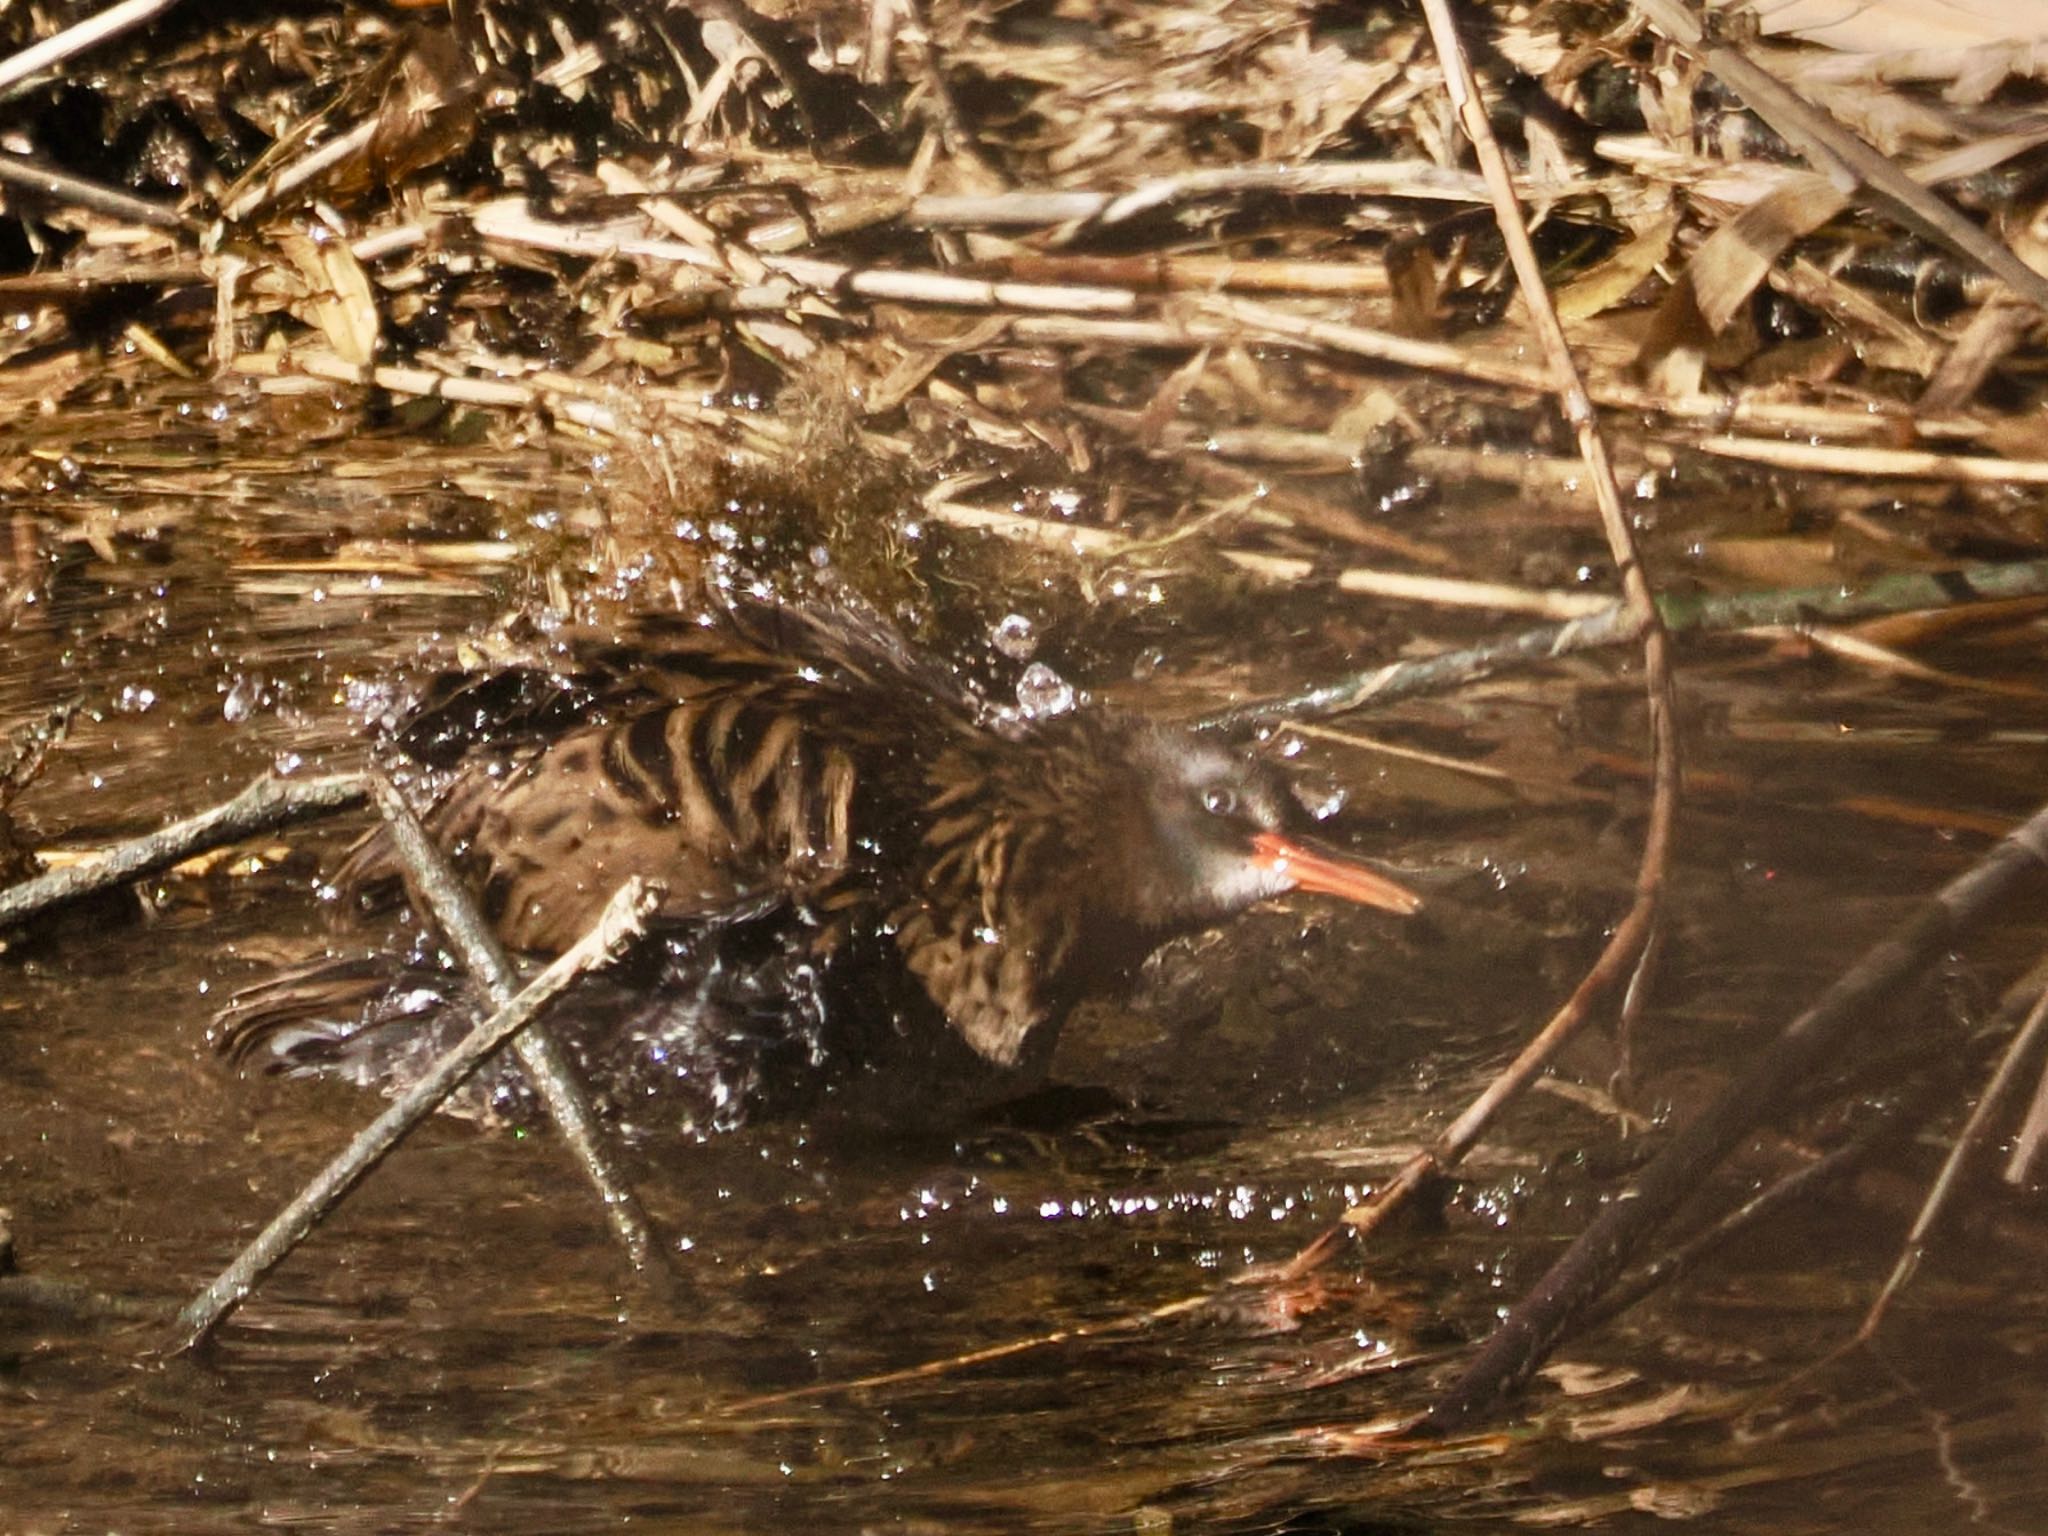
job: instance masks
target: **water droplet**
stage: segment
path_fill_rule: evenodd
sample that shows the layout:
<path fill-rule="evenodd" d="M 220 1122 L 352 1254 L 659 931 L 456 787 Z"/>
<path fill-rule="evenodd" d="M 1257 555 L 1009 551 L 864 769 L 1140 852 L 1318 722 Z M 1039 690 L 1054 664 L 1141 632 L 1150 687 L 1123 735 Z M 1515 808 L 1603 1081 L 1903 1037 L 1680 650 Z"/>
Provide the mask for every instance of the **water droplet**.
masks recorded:
<path fill-rule="evenodd" d="M 1011 660 L 1026 661 L 1036 652 L 1038 641 L 1032 621 L 1026 615 L 1011 613 L 999 621 L 992 630 L 992 642 L 1000 653 Z"/>
<path fill-rule="evenodd" d="M 1025 717 L 1033 719 L 1061 715 L 1071 710 L 1077 701 L 1073 686 L 1043 663 L 1034 662 L 1026 668 L 1017 685 L 1018 707 Z"/>
<path fill-rule="evenodd" d="M 1294 796 L 1312 819 L 1318 822 L 1326 821 L 1337 814 L 1348 801 L 1348 789 L 1333 783 L 1298 782 L 1293 787 Z"/>

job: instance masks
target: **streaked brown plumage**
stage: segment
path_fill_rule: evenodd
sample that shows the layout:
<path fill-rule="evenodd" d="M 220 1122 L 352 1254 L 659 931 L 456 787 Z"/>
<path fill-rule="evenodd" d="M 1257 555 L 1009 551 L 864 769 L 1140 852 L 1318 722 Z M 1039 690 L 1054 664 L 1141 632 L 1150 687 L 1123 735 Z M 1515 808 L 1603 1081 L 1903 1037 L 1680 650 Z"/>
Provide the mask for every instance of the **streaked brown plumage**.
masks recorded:
<path fill-rule="evenodd" d="M 777 609 L 747 635 L 670 623 L 582 655 L 573 674 L 508 673 L 456 685 L 415 719 L 400 744 L 449 775 L 427 825 L 456 856 L 509 949 L 541 957 L 566 948 L 628 874 L 652 875 L 668 887 L 660 921 L 672 932 L 779 929 L 802 937 L 770 946 L 777 960 L 840 978 L 822 990 L 822 1056 L 864 1033 L 830 1028 L 863 1013 L 888 1015 L 887 1034 L 951 1036 L 999 1066 L 1044 1062 L 1064 1012 L 1086 991 L 1110 983 L 1163 941 L 1291 888 L 1320 890 L 1405 913 L 1419 904 L 1411 894 L 1353 860 L 1313 848 L 1288 825 L 1307 822 L 1283 777 L 1258 759 L 1180 729 L 1109 710 L 1082 710 L 1034 722 L 1005 721 L 879 624 L 842 613 L 801 618 Z M 334 992 L 332 969 L 253 991 L 230 1023 L 238 1051 L 308 1020 Z M 370 837 L 351 858 L 344 881 L 369 887 L 391 873 L 382 837 Z M 309 1037 L 332 1044 L 355 1027 L 291 1035 L 299 1058 Z"/>

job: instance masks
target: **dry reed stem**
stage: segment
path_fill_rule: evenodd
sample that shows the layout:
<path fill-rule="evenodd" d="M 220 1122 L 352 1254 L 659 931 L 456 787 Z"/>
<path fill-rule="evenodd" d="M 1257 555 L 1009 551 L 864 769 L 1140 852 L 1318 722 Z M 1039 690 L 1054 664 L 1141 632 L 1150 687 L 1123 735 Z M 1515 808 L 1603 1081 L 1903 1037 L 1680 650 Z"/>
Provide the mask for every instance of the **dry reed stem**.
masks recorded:
<path fill-rule="evenodd" d="M 769 255 L 756 258 L 769 274 L 820 294 L 849 293 L 866 299 L 971 308 L 998 308 L 1090 314 L 1128 314 L 1137 308 L 1137 296 L 1127 291 L 1078 285 L 1057 286 L 964 278 L 940 272 L 863 268 L 807 257 Z M 511 244 L 596 258 L 630 257 L 672 262 L 689 269 L 724 276 L 729 264 L 719 253 L 685 241 L 640 237 L 624 232 L 547 222 L 527 212 L 522 199 L 485 205 L 470 218 L 478 236 Z"/>
<path fill-rule="evenodd" d="M 1077 316 L 1023 315 L 1011 322 L 1009 334 L 1024 342 L 1187 349 L 1261 337 L 1531 393 L 1545 390 L 1543 371 L 1504 361 L 1491 361 L 1450 345 L 1425 343 L 1360 326 L 1313 320 L 1268 307 L 1221 300 L 1200 316 L 1119 320 Z M 1916 430 L 1931 437 L 1975 437 L 1985 432 L 1984 422 L 1965 416 L 1915 417 L 1906 408 L 1877 402 L 1850 408 L 1774 399 L 1763 395 L 1672 394 L 1618 381 L 1593 383 L 1588 392 L 1596 404 L 1622 412 L 1644 412 L 1717 428 L 1738 424 L 1801 433 L 1858 437 Z"/>
<path fill-rule="evenodd" d="M 1590 593 L 1523 588 L 1503 584 L 1353 567 L 1337 571 L 1333 582 L 1340 592 L 1392 600 L 1564 620 L 1604 614 L 1613 607 L 1612 599 Z M 1224 548 L 1220 553 L 1235 566 L 1277 583 L 1291 583 L 1311 579 L 1317 568 L 1313 561 Z"/>
<path fill-rule="evenodd" d="M 118 4 L 90 16 L 0 62 L 0 94 L 104 42 L 143 25 L 173 6 L 177 0 L 123 0 Z"/>
<path fill-rule="evenodd" d="M 1700 439 L 1694 446 L 1705 453 L 1783 468 L 1877 478 L 1919 478 L 1954 483 L 1991 485 L 2008 484 L 2048 485 L 2048 460 L 2022 460 L 1946 454 L 1923 451 L 1719 436 Z"/>
<path fill-rule="evenodd" d="M 1022 188 L 983 194 L 928 194 L 912 200 L 905 212 L 906 223 L 930 228 L 1053 227 L 1072 225 L 1109 226 L 1166 206 L 1221 194 L 1336 195 L 1360 197 L 1393 197 L 1472 204 L 1485 203 L 1487 194 L 1482 178 L 1425 160 L 1401 161 L 1329 161 L 1298 165 L 1244 164 L 1150 178 L 1127 191 L 1115 193 L 1068 188 Z M 1531 193 L 1551 200 L 1599 189 L 1589 184 L 1531 187 Z"/>
<path fill-rule="evenodd" d="M 127 192 L 32 162 L 16 155 L 0 153 L 0 185 L 15 187 L 60 205 L 82 208 L 101 215 L 160 229 L 186 231 L 197 228 L 175 210 Z"/>
<path fill-rule="evenodd" d="M 259 178 L 221 206 L 221 217 L 231 223 L 241 222 L 344 163 L 366 152 L 380 126 L 375 118 L 368 118 Z"/>

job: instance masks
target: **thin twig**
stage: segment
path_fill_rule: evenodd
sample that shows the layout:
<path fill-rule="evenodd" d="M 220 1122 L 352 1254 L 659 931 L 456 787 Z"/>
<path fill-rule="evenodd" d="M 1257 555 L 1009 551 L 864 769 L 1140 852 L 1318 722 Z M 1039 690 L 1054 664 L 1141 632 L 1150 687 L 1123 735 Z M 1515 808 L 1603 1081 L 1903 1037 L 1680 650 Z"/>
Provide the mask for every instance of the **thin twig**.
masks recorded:
<path fill-rule="evenodd" d="M 119 4 L 87 18 L 19 52 L 0 62 L 0 94 L 17 84 L 125 32 L 142 25 L 175 4 L 177 0 L 124 0 Z"/>
<path fill-rule="evenodd" d="M 2006 1182 L 2016 1185 L 2025 1183 L 2030 1177 L 2043 1145 L 2048 1143 L 2048 1070 L 2044 1070 L 2036 1085 L 2035 1092 L 2014 1143 L 2003 1173 Z"/>
<path fill-rule="evenodd" d="M 19 273 L 0 276 L 0 296 L 30 299 L 61 298 L 88 294 L 97 289 L 122 286 L 174 289 L 204 285 L 211 280 L 207 269 L 196 260 L 122 264 L 118 266 Z"/>
<path fill-rule="evenodd" d="M 797 1401 L 940 1377 L 977 1366 L 1069 1343 L 1125 1335 L 1179 1317 L 1199 1313 L 1217 1302 L 1214 1292 L 1179 1298 L 1141 1311 L 1094 1323 L 1084 1322 L 901 1368 L 838 1381 L 822 1382 L 760 1395 L 722 1406 L 720 1413 L 724 1417 Z"/>
<path fill-rule="evenodd" d="M 519 1033 L 512 1045 L 555 1125 L 599 1195 L 608 1222 L 635 1271 L 659 1286 L 667 1275 L 664 1257 L 637 1196 L 614 1162 L 594 1112 L 568 1060 L 545 1028 Z M 506 1007 L 518 989 L 517 973 L 494 934 L 476 912 L 462 881 L 395 786 L 381 775 L 371 775 L 371 791 L 392 835 L 393 845 L 413 891 L 424 904 L 465 969 L 476 978 L 493 1007 Z"/>
<path fill-rule="evenodd" d="M 656 889 L 636 877 L 624 883 L 608 902 L 591 928 L 536 978 L 475 1027 L 348 1144 L 179 1315 L 170 1348 L 175 1353 L 196 1348 L 251 1293 L 261 1278 L 298 1244 L 377 1162 L 508 1040 L 521 1041 L 544 1008 L 585 973 L 605 963 L 638 929 L 660 896 Z"/>
<path fill-rule="evenodd" d="M 1613 606 L 1611 600 L 1589 592 L 1519 587 L 1501 583 L 1349 566 L 1335 574 L 1334 583 L 1339 592 L 1393 600 L 1562 619 L 1603 615 Z M 1272 581 L 1296 584 L 1312 579 L 1317 571 L 1314 562 L 1296 557 L 1225 548 L 1216 551 L 1237 567 Z"/>
<path fill-rule="evenodd" d="M 849 293 L 870 299 L 974 308 L 1005 308 L 1128 315 L 1138 308 L 1137 296 L 1129 291 L 1081 285 L 1048 285 L 967 278 L 936 271 L 853 266 L 812 257 L 762 254 L 758 259 L 770 272 L 796 286 L 827 295 Z M 614 226 L 573 225 L 538 218 L 521 198 L 486 203 L 471 214 L 471 224 L 480 238 L 586 257 L 667 261 L 716 277 L 731 277 L 720 255 L 684 241 L 646 236 Z"/>
<path fill-rule="evenodd" d="M 966 195 L 924 195 L 912 201 L 904 222 L 927 228 L 984 228 L 1004 226 L 1057 226 L 1077 223 L 1112 224 L 1176 203 L 1228 194 L 1246 195 L 1396 197 L 1478 204 L 1486 200 L 1484 181 L 1470 173 L 1420 160 L 1402 161 L 1320 161 L 1310 164 L 1250 164 L 1198 170 L 1150 179 L 1128 191 L 1116 193 L 1073 189 L 1027 189 Z M 1549 198 L 1600 190 L 1591 182 L 1562 187 L 1531 189 Z"/>
<path fill-rule="evenodd" d="M 1386 295 L 1390 285 L 1385 268 L 1346 260 L 1320 261 L 1303 258 L 1265 258 L 1185 254 L 1083 255 L 1016 253 L 996 259 L 1002 271 L 1019 280 L 1041 283 L 1102 285 L 1144 292 L 1264 292 L 1345 297 Z"/>
<path fill-rule="evenodd" d="M 1992 1119 L 2048 1029 L 2048 987 L 2042 989 L 2018 1034 L 2012 1039 L 1965 1125 L 1958 1134 L 1903 1243 L 1897 1261 L 1860 1324 L 1854 1340 L 1862 1344 L 1875 1336 L 1890 1302 L 1908 1282 L 1925 1253 L 1927 1241 L 1957 1187 L 1970 1154 L 1982 1145 Z"/>
<path fill-rule="evenodd" d="M 282 197 L 368 149 L 381 124 L 373 117 L 360 121 L 342 133 L 233 192 L 220 209 L 222 218 L 232 223 L 241 222 Z"/>
<path fill-rule="evenodd" d="M 1670 642 L 1634 544 L 1608 450 L 1549 296 L 1517 202 L 1505 157 L 1494 137 L 1446 0 L 1423 0 L 1423 8 L 1445 74 L 1446 90 L 1493 194 L 1496 218 L 1567 419 L 1572 423 L 1623 588 L 1627 619 L 1643 644 L 1648 715 L 1653 746 L 1653 797 L 1632 903 L 1594 963 L 1567 1001 L 1481 1094 L 1365 1208 L 1346 1213 L 1346 1222 L 1367 1231 L 1430 1178 L 1463 1158 L 1501 1109 L 1521 1093 L 1592 1014 L 1593 1008 L 1637 968 L 1653 944 L 1675 827 L 1680 777 Z"/>
<path fill-rule="evenodd" d="M 226 802 L 149 834 L 111 847 L 93 859 L 36 876 L 0 892 L 0 928 L 17 924 L 61 906 L 169 867 L 200 853 L 293 823 L 357 806 L 369 799 L 369 784 L 360 774 L 343 774 L 297 780 L 263 776 Z"/>
<path fill-rule="evenodd" d="M 1877 477 L 1925 479 L 1973 484 L 2048 484 L 2048 460 L 2019 460 L 1978 455 L 1959 455 L 1916 450 L 1722 436 L 1702 439 L 1694 446 L 1709 454 L 1788 469 Z"/>
<path fill-rule="evenodd" d="M 1471 347 L 1421 342 L 1359 325 L 1304 319 L 1277 307 L 1217 296 L 1193 314 L 1158 318 L 1100 318 L 1090 315 L 1019 315 L 1010 324 L 1010 335 L 1021 342 L 1193 349 L 1261 337 L 1508 388 L 1540 391 L 1546 386 L 1543 373 L 1509 358 L 1477 355 Z M 1593 385 L 1589 394 L 1603 407 L 1703 424 L 1722 431 L 1734 424 L 1813 435 L 1871 436 L 1912 429 L 1927 437 L 1972 437 L 1984 434 L 1984 423 L 1959 414 L 1922 418 L 1905 407 L 1885 408 L 1877 402 L 1850 408 L 1759 395 L 1678 394 L 1612 380 Z"/>
<path fill-rule="evenodd" d="M 1965 933 L 1998 912 L 2022 877 L 2048 868 L 2048 805 L 2044 807 L 1873 947 L 1770 1044 L 1753 1053 L 1745 1070 L 1616 1195 L 1511 1314 L 1423 1422 L 1431 1431 L 1449 1431 L 1525 1379 L 1593 1304 L 1638 1248 L 1756 1123 L 1768 1116 L 1797 1082 L 1861 1031 L 1887 1017 L 1909 980 Z"/>

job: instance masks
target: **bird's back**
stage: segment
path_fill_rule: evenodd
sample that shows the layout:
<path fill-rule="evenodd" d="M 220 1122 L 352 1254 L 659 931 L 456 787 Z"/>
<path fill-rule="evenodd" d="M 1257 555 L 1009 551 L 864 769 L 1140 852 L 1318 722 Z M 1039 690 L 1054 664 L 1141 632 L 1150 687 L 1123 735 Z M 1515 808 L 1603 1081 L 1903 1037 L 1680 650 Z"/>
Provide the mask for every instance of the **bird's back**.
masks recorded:
<path fill-rule="evenodd" d="M 799 616 L 773 611 L 711 628 L 670 620 L 640 621 L 629 638 L 567 644 L 563 668 L 526 665 L 438 678 L 395 742 L 433 788 L 423 816 L 509 951 L 538 959 L 558 953 L 582 934 L 623 879 L 638 874 L 666 887 L 654 942 L 563 1025 L 572 1045 L 628 1112 L 641 1114 L 660 1083 L 682 1084 L 678 1112 L 700 1124 L 730 1117 L 769 1061 L 822 1057 L 828 1000 L 851 975 L 880 1020 L 831 1019 L 838 1031 L 887 1024 L 896 967 L 881 923 L 903 901 L 901 853 L 931 754 L 951 738 L 976 735 L 975 703 L 954 678 L 857 613 Z M 359 954 L 304 965 L 240 992 L 221 1017 L 223 1049 L 288 1070 L 338 1071 L 362 1080 L 403 1080 L 467 1026 L 458 984 L 439 969 L 431 944 L 379 966 Z M 389 836 L 381 827 L 358 842 L 335 877 L 353 914 L 396 902 L 399 872 Z M 495 1108 L 517 1110 L 518 1081 L 496 1073 L 481 1098 Z"/>
<path fill-rule="evenodd" d="M 443 782 L 425 820 L 439 843 L 453 852 L 500 937 L 515 952 L 557 954 L 589 926 L 610 894 L 631 874 L 658 880 L 667 888 L 661 915 L 680 922 L 783 900 L 831 904 L 886 835 L 894 806 L 915 796 L 922 752 L 968 726 L 971 703 L 949 676 L 931 677 L 913 655 L 847 617 L 798 619 L 778 614 L 770 637 L 670 623 L 647 626 L 630 642 L 585 649 L 567 675 L 518 669 L 445 685 L 408 725 L 399 743 L 417 761 L 443 763 Z M 348 885 L 364 886 L 394 873 L 387 837 L 366 838 L 341 874 Z"/>

